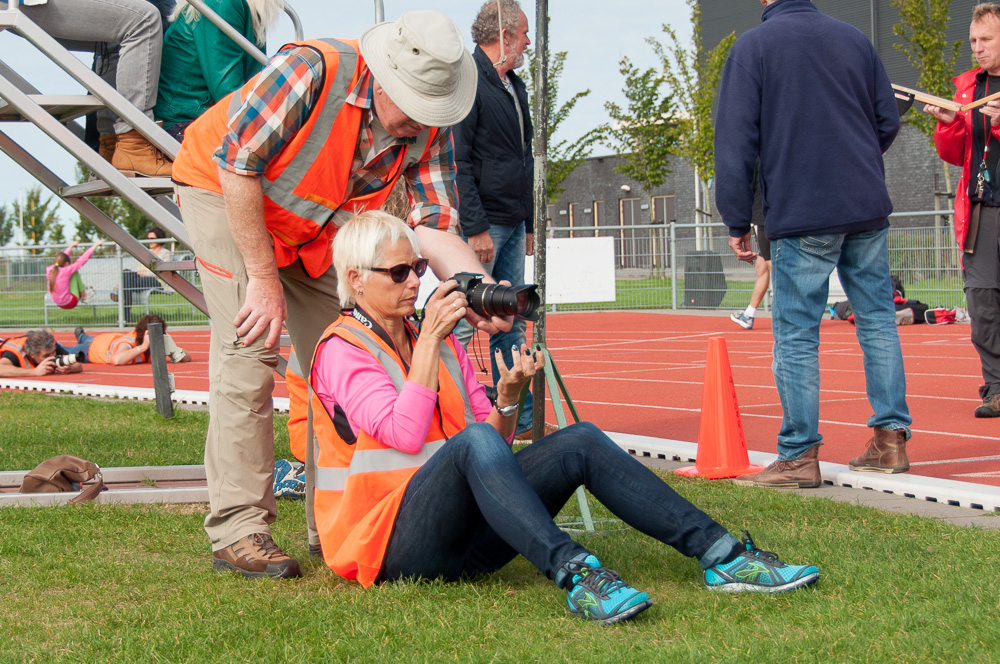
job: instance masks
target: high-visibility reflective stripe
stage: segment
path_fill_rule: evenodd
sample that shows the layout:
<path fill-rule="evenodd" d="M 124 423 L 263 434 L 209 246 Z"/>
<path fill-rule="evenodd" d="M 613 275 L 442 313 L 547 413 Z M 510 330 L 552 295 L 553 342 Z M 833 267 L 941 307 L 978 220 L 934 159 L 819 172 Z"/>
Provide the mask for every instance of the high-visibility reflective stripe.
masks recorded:
<path fill-rule="evenodd" d="M 325 223 L 334 212 L 328 206 L 299 197 L 294 191 L 317 158 L 325 140 L 310 140 L 303 144 L 293 160 L 274 181 L 262 178 L 263 191 L 272 201 L 292 213 L 320 224 Z M 339 54 L 339 63 L 325 103 L 312 129 L 325 137 L 325 132 L 332 128 L 346 100 L 346 91 L 357 65 L 358 54 L 351 45 L 337 40 L 325 39 L 316 41 L 323 41 L 337 50 Z"/>
<path fill-rule="evenodd" d="M 444 341 L 441 342 L 440 355 L 441 359 L 452 378 L 458 388 L 463 400 L 465 410 L 465 414 L 464 418 L 466 423 L 471 423 L 476 421 L 472 410 L 470 397 L 465 386 L 463 375 L 456 356 L 450 346 Z"/>
<path fill-rule="evenodd" d="M 349 468 L 339 468 L 317 467 L 316 472 L 316 488 L 321 490 L 344 491 L 349 475 L 370 472 L 385 472 L 419 467 L 425 464 L 447 441 L 441 440 L 425 444 L 420 452 L 411 455 L 394 449 L 360 450 L 355 451 Z"/>
<path fill-rule="evenodd" d="M 397 363 L 394 357 L 385 351 L 372 336 L 359 330 L 347 326 L 343 326 L 345 330 L 358 339 L 365 347 L 379 362 L 386 370 L 397 392 L 401 392 L 405 381 L 405 377 L 402 370 Z"/>
<path fill-rule="evenodd" d="M 356 214 L 356 210 L 332 209 L 328 205 L 298 196 L 295 192 L 324 147 L 326 138 L 334 125 L 346 101 L 347 89 L 356 70 L 359 54 L 350 44 L 334 39 L 317 39 L 338 50 L 338 67 L 323 106 L 313 128 L 319 139 L 305 142 L 293 159 L 273 182 L 262 177 L 263 192 L 274 202 L 286 210 L 298 216 L 324 226 L 331 218 L 339 228 Z M 424 130 L 415 142 L 405 148 L 407 152 L 401 165 L 401 170 L 417 162 L 429 145 L 430 132 Z"/>
<path fill-rule="evenodd" d="M 303 373 L 298 361 L 294 348 L 292 348 L 289 357 L 287 361 L 287 370 L 290 370 L 296 375 L 304 378 Z"/>

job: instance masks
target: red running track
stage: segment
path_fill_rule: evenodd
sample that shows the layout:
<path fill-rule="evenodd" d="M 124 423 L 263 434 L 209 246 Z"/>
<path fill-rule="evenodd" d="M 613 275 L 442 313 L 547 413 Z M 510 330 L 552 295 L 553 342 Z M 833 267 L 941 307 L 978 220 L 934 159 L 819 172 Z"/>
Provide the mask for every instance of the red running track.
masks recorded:
<path fill-rule="evenodd" d="M 693 442 L 697 441 L 708 337 L 725 337 L 749 450 L 773 452 L 782 412 L 770 368 L 772 339 L 769 319 L 758 318 L 753 330 L 742 330 L 725 316 L 670 313 L 603 312 L 556 314 L 547 316 L 547 343 L 581 416 L 606 430 Z M 997 451 L 999 420 L 973 418 L 981 376 L 978 358 L 969 340 L 970 328 L 965 323 L 939 326 L 917 325 L 899 328 L 907 376 L 907 392 L 914 436 L 907 448 L 915 474 L 1000 486 L 1000 455 Z M 861 354 L 852 325 L 842 321 L 824 321 L 821 326 L 820 364 L 821 376 L 820 433 L 825 437 L 820 460 L 844 463 L 860 452 L 871 434 L 864 423 L 871 412 L 865 396 Z M 170 330 L 177 343 L 191 353 L 193 362 L 169 366 L 179 390 L 207 390 L 208 330 Z M 122 367 L 88 365 L 82 374 L 37 379 L 129 386 L 153 387 L 149 365 Z M 276 375 L 275 396 L 287 396 L 283 381 Z M 73 343 L 70 332 L 57 332 L 57 340 Z M 550 405 L 547 421 L 555 422 Z"/>

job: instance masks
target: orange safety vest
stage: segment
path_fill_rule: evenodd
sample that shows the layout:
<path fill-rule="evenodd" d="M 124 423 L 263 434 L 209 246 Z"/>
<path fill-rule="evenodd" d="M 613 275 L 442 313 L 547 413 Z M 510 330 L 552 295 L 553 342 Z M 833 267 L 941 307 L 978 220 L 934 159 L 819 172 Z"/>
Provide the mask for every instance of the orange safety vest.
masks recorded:
<path fill-rule="evenodd" d="M 128 333 L 114 332 L 102 333 L 95 335 L 88 349 L 88 362 L 96 364 L 113 364 L 112 359 L 117 352 L 124 347 L 134 349 L 137 345 L 136 333 L 134 330 Z M 132 360 L 129 364 L 149 362 L 149 353 L 146 352 Z"/>
<path fill-rule="evenodd" d="M 314 438 L 325 439 L 331 435 L 333 424 L 320 400 L 302 376 L 302 372 L 294 347 L 292 347 L 285 373 L 285 381 L 289 396 L 289 417 L 287 428 L 289 435 L 291 452 L 298 461 L 305 462 L 306 458 L 308 403 L 312 402 Z"/>
<path fill-rule="evenodd" d="M 24 350 L 24 346 L 26 342 L 27 335 L 6 340 L 0 343 L 0 354 L 6 352 L 10 352 L 16 356 L 19 361 L 18 368 L 35 368 L 37 365 L 32 362 Z"/>
<path fill-rule="evenodd" d="M 284 267 L 300 259 L 306 272 L 314 278 L 326 272 L 332 263 L 331 242 L 337 228 L 358 212 L 379 208 L 389 196 L 394 184 L 406 168 L 423 160 L 438 131 L 435 127 L 420 134 L 414 144 L 404 145 L 395 161 L 384 175 L 385 187 L 363 196 L 351 197 L 348 186 L 364 110 L 345 101 L 367 70 L 356 40 L 323 39 L 294 42 L 283 47 L 303 46 L 315 49 L 323 55 L 325 63 L 323 86 L 304 125 L 267 166 L 261 179 L 265 224 L 272 238 L 277 266 Z M 258 82 L 257 75 L 242 87 L 216 103 L 186 129 L 184 141 L 172 167 L 172 180 L 222 194 L 218 168 L 212 157 L 230 130 L 229 121 Z"/>
<path fill-rule="evenodd" d="M 467 423 L 475 420 L 451 337 L 441 343 L 436 416 L 432 418 L 423 449 L 415 454 L 408 454 L 383 444 L 363 431 L 358 432 L 356 441 L 350 443 L 342 439 L 335 428 L 330 438 L 318 439 L 314 503 L 315 519 L 326 563 L 337 574 L 348 579 L 355 579 L 367 588 L 378 576 L 402 498 L 411 477 L 451 437 L 463 430 Z M 335 335 L 347 342 L 372 354 L 385 370 L 399 393 L 402 389 L 406 378 L 405 366 L 394 349 L 354 317 L 341 315 L 323 334 L 319 344 L 325 343 Z"/>

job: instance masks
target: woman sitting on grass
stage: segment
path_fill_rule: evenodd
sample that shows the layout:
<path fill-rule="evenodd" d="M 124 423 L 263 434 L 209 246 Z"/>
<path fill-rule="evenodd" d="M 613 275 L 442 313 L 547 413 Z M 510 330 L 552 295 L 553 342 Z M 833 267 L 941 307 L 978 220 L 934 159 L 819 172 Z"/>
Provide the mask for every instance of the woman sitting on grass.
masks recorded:
<path fill-rule="evenodd" d="M 411 228 L 383 212 L 365 212 L 338 229 L 333 248 L 340 304 L 354 309 L 340 316 L 320 338 L 312 371 L 313 387 L 337 425 L 333 437 L 319 441 L 316 475 L 315 512 L 325 561 L 337 574 L 364 584 L 409 578 L 441 578 L 452 581 L 498 570 L 520 553 L 557 586 L 566 590 L 571 613 L 608 624 L 632 618 L 652 604 L 647 594 L 631 587 L 553 523 L 553 518 L 581 484 L 625 523 L 699 561 L 707 587 L 719 590 L 781 592 L 812 584 L 820 576 L 816 566 L 786 565 L 773 554 L 757 549 L 748 536 L 742 543 L 616 445 L 592 423 L 579 423 L 551 434 L 514 454 L 510 448 L 520 390 L 544 364 L 541 354 L 515 348 L 513 367 L 507 368 L 498 352 L 500 375 L 496 406 L 490 403 L 465 352 L 450 333 L 469 305 L 452 280 L 444 282 L 427 302 L 420 331 L 406 318 L 414 314 L 420 278 L 427 266 Z"/>
<path fill-rule="evenodd" d="M 87 250 L 74 262 L 71 257 L 73 248 L 78 245 L 79 241 L 74 241 L 63 251 L 57 254 L 53 264 L 46 268 L 48 290 L 53 303 L 63 309 L 74 309 L 84 297 L 85 291 L 83 283 L 78 271 L 83 267 L 104 240 L 98 239 L 91 248 Z"/>
<path fill-rule="evenodd" d="M 122 366 L 132 364 L 150 362 L 149 346 L 150 342 L 147 328 L 150 323 L 159 323 L 163 326 L 165 353 L 174 363 L 190 361 L 190 356 L 176 345 L 170 336 L 166 334 L 167 325 L 158 315 L 150 314 L 141 318 L 132 332 L 109 332 L 92 335 L 86 334 L 82 327 L 77 327 L 74 332 L 79 345 L 66 348 L 69 353 L 76 353 L 81 362 Z"/>

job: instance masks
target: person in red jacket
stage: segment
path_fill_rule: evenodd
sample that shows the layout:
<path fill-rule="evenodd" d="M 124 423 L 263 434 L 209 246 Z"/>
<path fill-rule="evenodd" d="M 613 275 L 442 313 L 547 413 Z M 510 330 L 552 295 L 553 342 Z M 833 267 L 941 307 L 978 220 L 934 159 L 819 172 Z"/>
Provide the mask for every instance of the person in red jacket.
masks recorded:
<path fill-rule="evenodd" d="M 976 418 L 1000 417 L 1000 323 L 1000 255 L 998 249 L 1000 214 L 1000 101 L 991 101 L 974 109 L 955 111 L 928 104 L 923 110 L 938 119 L 934 134 L 934 142 L 940 157 L 947 163 L 962 167 L 962 172 L 956 190 L 954 226 L 957 243 L 962 250 L 964 287 L 972 328 L 972 343 L 980 357 L 984 384 L 978 389 L 982 403 L 973 411 Z M 956 77 L 954 101 L 964 105 L 1000 91 L 1000 4 L 983 2 L 975 7 L 970 28 L 970 45 L 979 66 Z"/>

